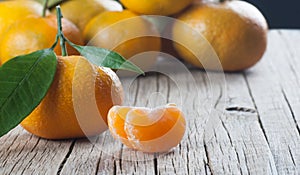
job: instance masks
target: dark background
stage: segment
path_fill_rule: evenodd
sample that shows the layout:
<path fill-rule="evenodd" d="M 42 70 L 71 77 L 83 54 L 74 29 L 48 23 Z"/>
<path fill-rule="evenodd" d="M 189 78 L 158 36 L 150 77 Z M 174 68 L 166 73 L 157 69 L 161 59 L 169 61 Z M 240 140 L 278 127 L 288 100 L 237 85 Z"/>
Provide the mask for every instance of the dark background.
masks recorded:
<path fill-rule="evenodd" d="M 300 0 L 280 0 L 282 1 L 276 0 L 245 0 L 247 1 L 254 5 L 259 9 L 261 10 L 264 15 L 267 19 L 270 28 L 296 28 L 300 29 Z"/>

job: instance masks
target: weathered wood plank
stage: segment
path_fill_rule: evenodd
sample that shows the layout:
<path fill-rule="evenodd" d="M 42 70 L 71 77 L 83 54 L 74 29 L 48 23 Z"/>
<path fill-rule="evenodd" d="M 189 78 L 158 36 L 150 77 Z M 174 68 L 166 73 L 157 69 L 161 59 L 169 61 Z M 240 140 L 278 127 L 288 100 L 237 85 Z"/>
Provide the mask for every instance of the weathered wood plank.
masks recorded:
<path fill-rule="evenodd" d="M 210 158 L 214 173 L 219 174 L 276 174 L 276 169 L 274 160 L 262 131 L 260 127 L 256 112 L 249 93 L 244 77 L 240 74 L 226 74 L 226 84 L 221 86 L 224 95 L 216 106 L 221 112 L 224 106 L 226 110 L 223 114 L 219 113 L 221 124 L 218 128 L 215 129 L 215 137 L 207 145 L 209 152 Z"/>
<path fill-rule="evenodd" d="M 0 174 L 55 174 L 59 169 L 61 163 L 65 157 L 69 150 L 69 148 L 72 142 L 70 141 L 50 141 L 38 138 L 30 134 L 25 131 L 19 126 L 6 135 L 0 139 L 1 144 L 0 147 Z"/>
<path fill-rule="evenodd" d="M 169 154 L 164 155 L 157 157 L 157 164 L 158 174 L 185 174 L 189 173 L 194 174 L 210 174 L 204 146 L 203 137 L 203 126 L 205 123 L 207 117 L 204 115 L 199 115 L 203 107 L 199 105 L 201 101 L 198 97 L 198 93 L 202 92 L 203 90 L 202 86 L 197 86 L 195 79 L 199 79 L 199 84 L 204 84 L 202 77 L 193 77 L 193 74 L 188 75 L 182 72 L 180 73 L 176 72 L 176 68 L 173 66 L 171 66 L 174 72 L 170 72 L 172 76 L 168 77 L 164 76 L 160 76 L 159 80 L 160 88 L 158 89 L 165 91 L 168 95 L 167 99 L 169 103 L 176 103 L 183 110 L 186 115 L 187 125 L 187 130 L 184 138 L 178 147 L 173 149 Z M 201 98 L 205 99 L 206 96 L 202 96 Z M 191 96 L 191 91 L 193 92 Z"/>
<path fill-rule="evenodd" d="M 256 107 L 258 111 L 260 122 L 275 160 L 277 170 L 279 174 L 298 174 L 299 159 L 300 139 L 299 133 L 288 104 L 282 90 L 282 80 L 277 77 L 278 73 L 278 69 L 283 69 L 282 71 L 288 72 L 292 70 L 285 66 L 288 62 L 277 63 L 274 59 L 288 48 L 277 44 L 281 41 L 276 40 L 278 33 L 276 32 L 270 32 L 269 38 L 270 40 L 269 50 L 266 54 L 264 59 L 255 67 L 246 74 L 246 79 L 249 85 L 249 89 Z M 277 59 L 291 59 L 288 55 Z"/>
<path fill-rule="evenodd" d="M 62 141 L 51 141 L 37 138 L 18 127 L 0 139 L 0 174 L 300 174 L 300 94 L 298 90 L 300 86 L 300 48 L 296 46 L 300 41 L 300 31 L 271 31 L 269 35 L 269 43 L 268 50 L 262 61 L 253 68 L 244 73 L 226 74 L 224 80 L 221 74 L 211 72 L 207 74 L 196 69 L 190 69 L 188 73 L 178 65 L 167 62 L 158 65 L 157 71 L 165 73 L 166 75 L 152 73 L 146 77 L 141 77 L 134 81 L 129 78 L 122 78 L 122 82 L 126 90 L 126 105 L 130 105 L 154 107 L 159 105 L 163 105 L 169 102 L 178 104 L 187 116 L 187 132 L 181 144 L 166 154 L 156 155 L 137 152 L 127 148 L 114 140 L 108 132 L 94 138 Z"/>

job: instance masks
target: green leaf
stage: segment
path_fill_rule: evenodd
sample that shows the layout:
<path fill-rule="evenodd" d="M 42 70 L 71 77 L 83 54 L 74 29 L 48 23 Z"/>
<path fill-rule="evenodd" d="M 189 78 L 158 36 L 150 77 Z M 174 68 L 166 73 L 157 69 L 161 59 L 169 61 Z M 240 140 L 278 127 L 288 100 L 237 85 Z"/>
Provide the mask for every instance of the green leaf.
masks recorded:
<path fill-rule="evenodd" d="M 127 70 L 143 74 L 145 73 L 138 67 L 131 62 L 127 60 L 123 57 L 117 53 L 106 49 L 90 46 L 80 46 L 72 43 L 67 40 L 69 44 L 73 46 L 79 53 L 92 63 L 98 66 L 107 67 L 113 69 L 118 69 Z"/>
<path fill-rule="evenodd" d="M 27 55 L 21 56 L 16 57 L 10 60 L 0 67 L 0 137 L 8 132 L 15 127 L 33 111 L 36 107 L 42 100 L 46 94 L 48 90 L 51 85 L 55 75 L 57 62 L 56 56 L 52 49 L 45 49 Z"/>

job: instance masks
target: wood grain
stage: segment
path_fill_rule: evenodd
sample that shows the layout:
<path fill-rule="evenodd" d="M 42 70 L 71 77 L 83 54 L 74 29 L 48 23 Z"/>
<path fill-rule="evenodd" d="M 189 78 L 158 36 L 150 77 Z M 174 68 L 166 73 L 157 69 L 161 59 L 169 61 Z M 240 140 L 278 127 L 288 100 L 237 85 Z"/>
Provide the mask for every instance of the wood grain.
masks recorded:
<path fill-rule="evenodd" d="M 223 74 L 212 72 L 206 72 L 192 68 L 184 69 L 185 65 L 170 59 L 160 62 L 154 72 L 138 78 L 121 78 L 126 94 L 126 105 L 144 106 L 153 107 L 170 103 L 176 103 L 185 113 L 187 120 L 187 131 L 181 143 L 169 152 L 164 154 L 146 154 L 132 150 L 114 140 L 108 131 L 99 136 L 85 139 L 53 141 L 38 138 L 26 132 L 19 126 L 0 139 L 0 174 L 113 174 L 252 174 L 300 174 L 300 85 L 300 31 L 284 30 L 275 30 L 269 32 L 269 43 L 267 52 L 262 61 L 252 68 L 244 72 Z"/>

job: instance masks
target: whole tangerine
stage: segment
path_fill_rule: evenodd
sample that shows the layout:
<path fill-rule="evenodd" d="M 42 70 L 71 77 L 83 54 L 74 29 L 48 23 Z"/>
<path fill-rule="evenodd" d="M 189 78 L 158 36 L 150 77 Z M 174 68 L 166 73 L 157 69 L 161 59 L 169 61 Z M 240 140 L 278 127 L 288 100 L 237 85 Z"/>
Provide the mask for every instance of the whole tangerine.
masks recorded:
<path fill-rule="evenodd" d="M 7 30 L 5 35 L 2 38 L 0 42 L 0 57 L 3 64 L 10 59 L 17 56 L 30 53 L 41 49 L 50 48 L 54 44 L 57 32 L 57 20 L 55 15 L 50 15 L 46 17 L 29 17 L 21 21 L 15 23 Z M 83 45 L 83 39 L 79 30 L 75 25 L 66 19 L 62 19 L 63 32 L 66 37 L 71 41 L 76 44 Z M 67 48 L 68 54 L 73 55 L 78 55 L 78 52 L 74 48 L 67 44 Z M 53 49 L 57 55 L 61 55 L 61 49 L 59 45 L 58 45 Z"/>
<path fill-rule="evenodd" d="M 117 1 L 109 0 L 73 0 L 71 1 L 67 1 L 61 4 L 62 13 L 64 14 L 64 17 L 68 19 L 72 22 L 82 31 L 83 31 L 87 23 L 95 16 L 105 11 L 122 11 L 123 7 Z"/>
<path fill-rule="evenodd" d="M 159 52 L 161 48 L 161 42 L 159 33 L 155 27 L 149 21 L 138 15 L 128 10 L 125 10 L 121 12 L 117 12 L 107 11 L 102 13 L 94 17 L 87 25 L 84 31 L 84 38 L 88 46 L 89 45 L 104 48 L 117 52 L 124 57 L 128 59 L 138 66 L 144 71 L 146 71 L 152 67 L 156 62 Z M 148 55 L 142 55 L 147 51 Z"/>
<path fill-rule="evenodd" d="M 123 89 L 118 77 L 111 69 L 92 65 L 83 57 L 79 56 L 67 56 L 65 57 L 58 57 L 58 61 L 57 70 L 52 84 L 45 97 L 42 101 L 32 113 L 22 121 L 21 126 L 31 133 L 37 136 L 48 139 L 62 139 L 84 137 L 93 136 L 101 133 L 107 129 L 107 115 L 110 108 L 115 105 L 121 105 L 123 100 Z"/>
<path fill-rule="evenodd" d="M 268 26 L 264 17 L 258 9 L 252 5 L 244 1 L 226 1 L 222 3 L 213 3 L 209 2 L 205 3 L 196 3 L 177 17 L 179 21 L 174 23 L 172 35 L 174 40 L 181 43 L 175 43 L 174 46 L 181 57 L 185 60 L 200 68 L 215 70 L 219 70 L 221 69 L 215 61 L 211 59 L 211 53 L 207 53 L 208 44 L 209 42 L 218 56 L 223 70 L 228 71 L 238 71 L 246 69 L 257 63 L 262 57 L 266 49 L 267 43 L 267 36 Z"/>
<path fill-rule="evenodd" d="M 37 2 L 29 0 L 27 1 L 13 0 L 15 1 L 1 1 L 0 4 L 0 41 L 3 35 L 4 36 L 5 31 L 14 23 L 30 16 L 39 16 L 43 13 L 43 8 L 41 4 Z"/>

